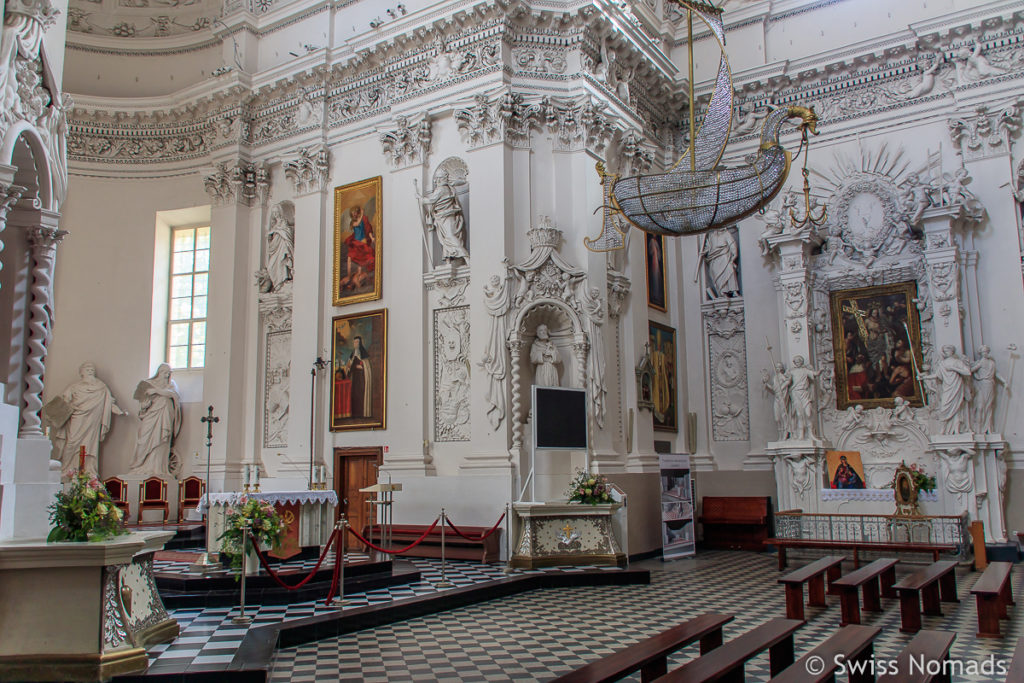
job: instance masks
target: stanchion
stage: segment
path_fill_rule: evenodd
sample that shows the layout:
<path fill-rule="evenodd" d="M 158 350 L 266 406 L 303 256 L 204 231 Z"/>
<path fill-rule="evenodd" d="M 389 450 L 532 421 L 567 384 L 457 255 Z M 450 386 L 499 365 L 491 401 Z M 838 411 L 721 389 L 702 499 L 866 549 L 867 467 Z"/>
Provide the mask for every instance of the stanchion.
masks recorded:
<path fill-rule="evenodd" d="M 347 519 L 344 514 L 340 514 L 339 519 L 335 527 L 337 531 L 337 540 L 335 546 L 335 551 L 336 555 L 335 562 L 336 573 L 338 577 L 338 593 L 327 602 L 327 607 L 337 608 L 341 609 L 345 604 L 344 595 L 344 548 L 347 537 L 345 533 L 348 525 Z"/>
<path fill-rule="evenodd" d="M 242 554 L 242 561 L 240 571 L 240 612 L 238 616 L 232 618 L 232 623 L 238 625 L 249 625 L 253 619 L 245 614 L 245 609 L 246 601 L 245 597 L 246 579 L 245 567 L 248 549 L 248 538 L 252 525 L 251 519 L 246 519 L 243 523 Z"/>
<path fill-rule="evenodd" d="M 441 580 L 435 584 L 435 587 L 442 588 L 451 587 L 453 584 L 447 580 L 446 569 L 446 558 L 445 541 L 447 520 L 444 507 L 442 508 L 440 517 L 441 535 L 441 558 L 442 562 L 441 573 Z"/>
<path fill-rule="evenodd" d="M 514 573 L 515 570 L 511 563 L 512 555 L 511 525 L 510 526 L 511 511 L 510 504 L 506 503 L 505 521 L 506 533 L 506 553 L 507 551 L 506 563 L 503 571 L 507 574 Z"/>

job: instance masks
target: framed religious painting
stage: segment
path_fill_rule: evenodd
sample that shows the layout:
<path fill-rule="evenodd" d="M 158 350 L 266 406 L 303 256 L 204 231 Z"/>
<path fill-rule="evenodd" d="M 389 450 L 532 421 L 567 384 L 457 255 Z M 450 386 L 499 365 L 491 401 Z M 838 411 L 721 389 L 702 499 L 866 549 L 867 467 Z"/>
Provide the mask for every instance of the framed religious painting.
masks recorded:
<path fill-rule="evenodd" d="M 662 311 L 667 311 L 667 293 L 665 266 L 664 236 L 645 232 L 645 251 L 647 294 L 648 303 L 649 307 Z"/>
<path fill-rule="evenodd" d="M 826 458 L 827 478 L 825 488 L 838 489 L 866 489 L 866 479 L 860 451 L 826 451 Z"/>
<path fill-rule="evenodd" d="M 383 429 L 386 425 L 387 310 L 378 310 L 364 313 L 341 316 L 333 318 L 330 417 L 330 431 Z"/>
<path fill-rule="evenodd" d="M 844 410 L 851 406 L 862 405 L 866 408 L 883 407 L 894 408 L 897 396 L 913 406 L 923 406 L 921 382 L 919 378 L 922 359 L 919 315 L 915 304 L 917 293 L 917 282 L 910 281 L 894 284 L 835 291 L 830 294 L 832 328 L 835 363 L 837 409 Z"/>
<path fill-rule="evenodd" d="M 651 396 L 654 430 L 678 432 L 677 412 L 676 363 L 676 349 L 675 332 L 673 328 L 649 321 L 650 362 L 652 379 Z"/>
<path fill-rule="evenodd" d="M 339 306 L 359 302 L 381 299 L 382 263 L 382 180 L 380 176 L 334 188 L 334 239 L 333 306 Z"/>

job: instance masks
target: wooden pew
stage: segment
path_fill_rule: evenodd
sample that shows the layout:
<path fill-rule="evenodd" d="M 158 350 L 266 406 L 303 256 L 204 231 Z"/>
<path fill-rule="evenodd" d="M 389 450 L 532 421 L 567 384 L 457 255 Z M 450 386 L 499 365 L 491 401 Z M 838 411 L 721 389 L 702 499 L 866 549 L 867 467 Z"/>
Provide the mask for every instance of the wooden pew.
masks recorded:
<path fill-rule="evenodd" d="M 841 612 L 840 626 L 860 623 L 860 607 L 858 597 L 859 590 L 863 585 L 863 610 L 877 612 L 881 611 L 880 597 L 895 598 L 896 594 L 893 588 L 895 581 L 895 566 L 899 561 L 895 559 L 879 559 L 836 580 L 832 585 L 840 592 Z"/>
<path fill-rule="evenodd" d="M 956 635 L 950 632 L 921 630 L 907 645 L 894 662 L 890 662 L 888 670 L 877 678 L 877 683 L 950 683 L 949 668 L 936 674 L 928 673 L 927 662 L 948 662 L 949 652 Z M 919 664 L 924 663 L 925 667 L 911 665 L 911 657 Z"/>
<path fill-rule="evenodd" d="M 651 681 L 667 672 L 667 657 L 684 646 L 699 640 L 701 655 L 706 654 L 722 644 L 722 626 L 735 618 L 731 615 L 709 613 L 697 617 L 653 636 L 555 679 L 552 683 L 595 683 L 618 680 L 640 670 L 642 682 Z"/>
<path fill-rule="evenodd" d="M 785 585 L 786 605 L 786 618 L 804 620 L 803 595 L 803 584 L 808 583 L 808 605 L 823 607 L 827 606 L 825 599 L 826 592 L 825 585 L 825 578 L 827 574 L 829 592 L 834 593 L 833 583 L 841 575 L 841 564 L 846 558 L 842 556 L 828 556 L 818 560 L 778 579 L 778 583 Z"/>
<path fill-rule="evenodd" d="M 870 541 L 853 541 L 822 539 L 807 539 L 769 538 L 765 540 L 765 545 L 777 547 L 778 555 L 778 570 L 783 571 L 787 565 L 787 548 L 802 549 L 824 549 L 832 552 L 841 551 L 852 551 L 854 568 L 860 568 L 860 552 L 927 553 L 931 555 L 933 561 L 938 561 L 940 553 L 956 552 L 957 548 L 954 544 L 908 543 L 894 543 Z"/>
<path fill-rule="evenodd" d="M 703 546 L 708 548 L 753 550 L 759 552 L 764 550 L 764 543 L 769 534 L 770 497 L 711 497 L 705 496 L 702 500 L 702 513 L 699 520 L 703 526 Z"/>
<path fill-rule="evenodd" d="M 722 680 L 743 680 L 744 663 L 764 650 L 769 649 L 769 664 L 771 676 L 777 675 L 793 664 L 794 656 L 793 634 L 804 622 L 794 620 L 775 618 L 725 643 L 712 651 L 693 660 L 657 679 L 658 683 L 692 683 Z"/>
<path fill-rule="evenodd" d="M 921 604 L 923 599 L 925 615 L 942 616 L 940 601 L 951 602 L 958 602 L 955 573 L 956 561 L 938 561 L 905 577 L 892 587 L 899 593 L 901 617 L 901 631 L 907 633 L 915 633 L 921 630 Z"/>
<path fill-rule="evenodd" d="M 999 619 L 1009 618 L 1007 606 L 1015 604 L 1012 595 L 1011 577 L 1012 563 L 1002 562 L 991 562 L 970 592 L 976 596 L 979 629 L 977 637 L 1001 638 Z"/>
<path fill-rule="evenodd" d="M 817 683 L 834 682 L 839 665 L 844 662 L 851 662 L 863 666 L 856 674 L 847 670 L 848 680 L 852 683 L 873 683 L 875 679 L 870 667 L 873 654 L 873 642 L 882 629 L 878 627 L 855 625 L 850 625 L 841 628 L 824 642 L 809 652 L 779 675 L 771 679 L 771 683 Z M 821 661 L 820 671 L 814 658 Z"/>

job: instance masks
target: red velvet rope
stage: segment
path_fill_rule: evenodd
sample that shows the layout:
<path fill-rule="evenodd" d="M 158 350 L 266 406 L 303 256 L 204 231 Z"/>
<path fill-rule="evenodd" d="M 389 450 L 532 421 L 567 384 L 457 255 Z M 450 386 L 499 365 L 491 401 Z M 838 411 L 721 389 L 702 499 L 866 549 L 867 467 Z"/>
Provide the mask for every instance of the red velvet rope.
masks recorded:
<path fill-rule="evenodd" d="M 388 550 L 378 546 L 366 539 L 359 533 L 355 531 L 352 527 L 348 527 L 348 531 L 354 535 L 359 541 L 375 550 L 389 554 L 401 554 L 413 548 L 421 542 L 432 532 L 439 522 L 440 518 L 438 516 L 426 531 L 416 540 L 404 548 L 397 550 Z"/>
<path fill-rule="evenodd" d="M 256 551 L 261 565 L 278 585 L 287 590 L 296 590 L 303 587 L 307 583 L 314 577 L 326 557 L 331 545 L 335 540 L 337 536 L 336 528 L 332 533 L 318 561 L 315 566 L 307 576 L 294 586 L 290 586 L 280 579 L 278 574 L 272 569 L 265 558 L 263 551 L 258 548 L 258 542 L 250 533 L 250 541 L 253 545 L 252 546 Z"/>
<path fill-rule="evenodd" d="M 504 511 L 494 526 L 489 530 L 478 536 L 471 536 L 464 533 L 456 527 L 446 515 L 446 522 L 456 534 L 467 540 L 477 542 L 484 540 L 494 533 L 499 527 L 505 517 Z"/>

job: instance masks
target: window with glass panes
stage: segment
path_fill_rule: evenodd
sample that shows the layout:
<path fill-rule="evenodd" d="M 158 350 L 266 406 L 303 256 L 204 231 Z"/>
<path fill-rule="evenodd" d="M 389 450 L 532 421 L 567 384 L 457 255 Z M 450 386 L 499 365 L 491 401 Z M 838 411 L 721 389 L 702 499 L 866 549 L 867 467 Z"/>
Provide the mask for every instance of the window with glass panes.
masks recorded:
<path fill-rule="evenodd" d="M 199 368 L 204 367 L 209 264 L 210 260 L 210 227 L 177 228 L 172 231 L 172 243 L 168 341 L 168 361 L 173 368 Z"/>

